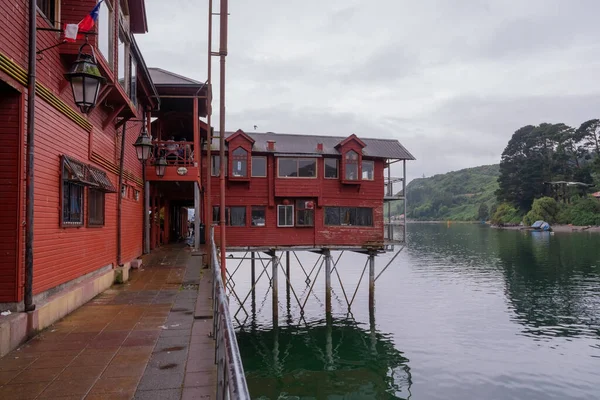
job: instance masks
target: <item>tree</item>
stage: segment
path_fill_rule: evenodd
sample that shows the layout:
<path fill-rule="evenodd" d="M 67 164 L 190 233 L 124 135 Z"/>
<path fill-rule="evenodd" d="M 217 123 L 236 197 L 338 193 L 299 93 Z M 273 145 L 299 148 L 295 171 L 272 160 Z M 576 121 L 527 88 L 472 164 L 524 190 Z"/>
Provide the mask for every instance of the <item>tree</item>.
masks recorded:
<path fill-rule="evenodd" d="M 478 219 L 483 221 L 488 219 L 489 215 L 489 210 L 487 205 L 485 204 L 487 203 L 481 203 L 481 204 L 478 211 Z"/>
<path fill-rule="evenodd" d="M 524 221 L 527 225 L 531 225 L 536 221 L 541 220 L 545 221 L 551 224 L 556 222 L 559 211 L 559 206 L 555 199 L 548 197 L 544 197 L 534 200 L 532 208 L 525 217 Z"/>
<path fill-rule="evenodd" d="M 593 119 L 583 123 L 579 128 L 576 133 L 576 139 L 581 142 L 584 148 L 589 151 L 595 152 L 596 157 L 600 157 L 600 119 Z"/>

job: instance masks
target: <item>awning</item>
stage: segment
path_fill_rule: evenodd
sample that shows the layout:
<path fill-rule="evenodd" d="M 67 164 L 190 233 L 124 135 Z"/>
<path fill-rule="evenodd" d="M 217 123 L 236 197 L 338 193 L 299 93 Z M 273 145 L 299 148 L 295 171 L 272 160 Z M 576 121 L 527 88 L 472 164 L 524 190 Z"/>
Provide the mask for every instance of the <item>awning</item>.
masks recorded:
<path fill-rule="evenodd" d="M 115 193 L 117 192 L 117 189 L 115 188 L 105 172 L 99 169 L 92 166 L 88 166 L 89 170 L 90 176 L 97 186 L 96 189 L 101 191 Z"/>
<path fill-rule="evenodd" d="M 115 188 L 105 172 L 97 168 L 77 160 L 64 154 L 62 157 L 63 161 L 63 179 L 79 183 L 90 187 L 100 191 L 116 193 L 117 189 Z M 64 172 L 68 172 L 68 176 L 64 176 Z"/>

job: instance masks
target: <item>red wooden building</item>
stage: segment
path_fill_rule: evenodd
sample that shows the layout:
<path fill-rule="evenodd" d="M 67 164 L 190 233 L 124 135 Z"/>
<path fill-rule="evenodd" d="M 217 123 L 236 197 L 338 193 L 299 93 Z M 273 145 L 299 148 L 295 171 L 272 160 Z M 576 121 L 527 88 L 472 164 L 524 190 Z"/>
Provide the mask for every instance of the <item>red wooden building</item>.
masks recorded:
<path fill-rule="evenodd" d="M 25 232 L 28 223 L 33 227 L 33 292 L 35 304 L 84 278 L 127 264 L 142 254 L 143 224 L 143 181 L 142 168 L 133 146 L 142 126 L 143 114 L 157 107 L 157 93 L 133 36 L 147 32 L 144 0 L 104 0 L 94 30 L 97 34 L 89 36 L 89 43 L 94 47 L 100 71 L 107 81 L 98 96 L 98 105 L 88 114 L 83 114 L 75 104 L 69 83 L 64 76 L 74 61 L 83 39 L 73 44 L 60 44 L 62 39 L 58 30 L 62 23 L 78 23 L 96 6 L 96 0 L 37 0 L 37 70 L 33 143 L 35 163 L 33 169 L 34 214 L 31 222 L 26 219 L 27 121 L 29 26 L 28 20 L 29 8 L 27 1 L 0 0 L 0 169 L 0 305 L 2 309 L 22 307 L 24 296 L 25 256 L 27 244 Z M 117 184 L 122 173 L 122 188 Z"/>

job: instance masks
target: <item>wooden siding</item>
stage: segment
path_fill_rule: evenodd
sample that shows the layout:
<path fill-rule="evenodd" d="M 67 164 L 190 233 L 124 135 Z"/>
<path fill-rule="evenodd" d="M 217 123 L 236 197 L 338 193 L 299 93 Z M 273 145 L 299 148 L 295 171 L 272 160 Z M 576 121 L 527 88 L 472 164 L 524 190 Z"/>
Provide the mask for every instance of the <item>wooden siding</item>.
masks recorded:
<path fill-rule="evenodd" d="M 361 180 L 359 184 L 343 184 L 341 162 L 338 179 L 324 179 L 324 158 L 317 158 L 317 177 L 313 179 L 309 178 L 277 178 L 277 158 L 272 154 L 267 154 L 267 177 L 252 177 L 249 182 L 226 181 L 226 206 L 246 206 L 246 227 L 226 226 L 227 246 L 235 247 L 254 246 L 361 246 L 383 242 L 384 236 L 383 196 L 384 192 L 384 159 L 374 159 L 374 180 Z M 373 209 L 373 227 L 353 226 L 326 226 L 324 222 L 325 206 L 369 207 Z M 314 220 L 314 227 L 277 227 L 277 205 L 285 203 L 294 204 L 299 199 L 315 201 Z M 266 227 L 251 227 L 251 206 L 266 206 Z M 211 183 L 212 197 L 213 206 L 219 205 L 219 177 L 212 177 Z M 205 169 L 209 157 L 203 157 L 203 164 Z M 219 229 L 217 225 L 215 240 L 219 240 Z M 350 142 L 348 146 L 353 147 L 355 142 Z M 252 154 L 264 156 L 266 154 Z"/>
<path fill-rule="evenodd" d="M 19 217 L 18 213 L 19 205 L 19 170 L 20 160 L 19 147 L 21 128 L 21 98 L 20 93 L 6 85 L 0 83 L 0 140 L 2 144 L 0 148 L 0 256 L 2 260 L 0 264 L 0 302 L 6 302 L 13 301 L 17 293 L 18 287 L 18 272 L 17 268 L 19 256 L 18 251 Z"/>
<path fill-rule="evenodd" d="M 114 186 L 118 186 L 118 172 L 121 136 L 112 123 L 104 130 L 103 125 L 111 111 L 110 107 L 99 106 L 88 115 L 81 115 L 74 103 L 70 88 L 64 85 L 64 74 L 68 66 L 60 47 L 45 52 L 37 64 L 38 82 L 80 116 L 92 129 L 86 129 L 52 104 L 38 91 L 36 101 L 35 157 L 34 242 L 34 294 L 40 293 L 108 265 L 116 264 L 117 216 L 117 193 L 106 193 L 105 198 L 105 225 L 101 227 L 87 227 L 87 188 L 84 196 L 85 224 L 78 228 L 61 228 L 59 221 L 61 214 L 59 193 L 61 182 L 60 156 L 65 154 L 104 170 Z M 126 263 L 142 253 L 143 195 L 141 166 L 132 145 L 140 131 L 140 122 L 127 123 L 124 167 L 125 183 L 131 187 L 131 198 L 123 199 L 122 259 Z M 27 2 L 12 2 L 0 0 L 0 52 L 23 69 L 27 69 Z M 0 302 L 22 301 L 23 297 L 23 263 L 24 241 L 20 239 L 21 245 L 17 256 L 19 272 L 12 268 L 17 278 L 17 291 L 13 287 L 15 279 L 4 277 L 5 262 L 0 264 Z M 77 21 L 94 7 L 95 0 L 62 0 L 61 17 L 69 22 Z M 37 49 L 46 48 L 58 43 L 58 33 L 37 31 Z M 23 198 L 20 205 L 11 208 L 12 214 L 8 216 L 0 215 L 0 224 L 12 224 L 17 217 L 13 210 L 26 208 Z M 1 193 L 1 201 L 14 202 L 18 192 L 16 185 L 7 194 Z M 28 93 L 22 81 L 10 81 L 0 71 L 0 79 L 5 79 L 13 84 L 19 84 L 24 96 Z M 18 118 L 23 133 L 26 129 L 26 106 Z M 9 136 L 2 131 L 3 151 L 13 152 L 6 143 Z M 38 27 L 49 27 L 48 21 L 38 15 Z M 26 151 L 25 145 L 13 151 L 22 158 Z M 23 167 L 18 185 L 25 187 L 25 172 Z M 133 198 L 134 189 L 140 191 L 139 200 Z M 19 138 L 22 144 L 26 141 L 24 132 Z M 1 121 L 0 130 L 10 126 Z"/>

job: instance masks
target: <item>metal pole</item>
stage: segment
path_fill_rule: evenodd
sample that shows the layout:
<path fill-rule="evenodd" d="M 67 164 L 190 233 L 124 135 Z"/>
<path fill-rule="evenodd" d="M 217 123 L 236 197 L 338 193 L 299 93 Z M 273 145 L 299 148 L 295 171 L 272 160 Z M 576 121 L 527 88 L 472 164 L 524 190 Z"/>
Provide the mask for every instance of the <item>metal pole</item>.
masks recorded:
<path fill-rule="evenodd" d="M 389 241 L 394 239 L 393 234 L 393 227 L 391 223 L 391 201 L 388 200 L 387 204 L 388 218 L 388 237 Z M 387 169 L 388 175 L 388 192 L 390 196 L 393 196 L 393 184 L 391 180 L 391 165 L 388 161 Z"/>
<path fill-rule="evenodd" d="M 121 244 L 122 230 L 122 202 L 123 198 L 122 193 L 123 177 L 124 161 L 125 151 L 126 131 L 126 127 L 127 123 L 125 121 L 122 128 L 122 137 L 120 154 L 119 175 L 119 189 L 117 217 L 117 262 L 118 266 L 123 266 L 122 257 L 122 248 Z"/>
<path fill-rule="evenodd" d="M 278 265 L 279 261 L 275 252 L 273 250 L 272 259 L 272 303 L 273 321 L 274 327 L 278 322 L 278 310 L 279 312 L 278 305 Z"/>
<path fill-rule="evenodd" d="M 255 285 L 256 281 L 255 268 L 255 252 L 251 252 L 251 310 L 253 322 L 255 320 L 256 316 L 256 294 Z"/>
<path fill-rule="evenodd" d="M 373 253 L 369 253 L 369 309 L 374 308 L 375 304 L 375 298 L 374 300 L 375 292 L 375 254 Z"/>
<path fill-rule="evenodd" d="M 404 208 L 403 229 L 403 242 L 407 241 L 406 240 L 406 233 L 407 227 L 406 228 L 407 207 L 407 200 L 406 185 L 407 187 L 406 180 L 406 160 L 403 160 L 403 196 Z"/>
<path fill-rule="evenodd" d="M 205 242 L 208 246 L 207 250 L 207 254 L 212 254 L 213 241 L 210 239 L 213 231 L 212 226 L 213 211 L 211 193 L 212 169 L 211 171 L 212 161 L 212 128 L 211 124 L 212 116 L 212 34 L 212 8 L 213 0 L 208 0 L 208 51 L 207 82 L 208 97 L 207 106 L 207 133 L 206 172 L 205 203 L 205 208 L 204 212 L 205 220 Z M 211 268 L 212 266 L 213 257 L 208 257 L 208 263 Z"/>
<path fill-rule="evenodd" d="M 326 293 L 326 313 L 331 313 L 332 308 L 331 299 L 331 268 L 332 260 L 331 255 L 329 250 L 324 250 L 325 264 L 325 269 L 326 289 L 325 287 Z"/>
<path fill-rule="evenodd" d="M 146 180 L 146 166 L 144 162 L 143 167 L 144 181 L 144 236 L 145 240 L 144 245 L 144 254 L 150 253 L 150 217 L 149 213 L 150 205 L 150 182 Z"/>
<path fill-rule="evenodd" d="M 29 57 L 28 98 L 27 134 L 26 193 L 26 240 L 25 263 L 25 276 L 24 301 L 25 311 L 32 311 L 36 309 L 33 303 L 33 268 L 34 254 L 33 250 L 34 234 L 34 145 L 35 111 L 36 69 L 36 30 L 37 4 L 35 0 L 29 0 Z"/>
<path fill-rule="evenodd" d="M 225 155 L 225 80 L 225 59 L 227 55 L 227 33 L 228 11 L 228 0 L 220 0 L 220 48 L 219 52 L 220 56 L 220 126 L 220 158 L 221 162 L 220 179 L 220 237 L 221 259 L 221 271 L 223 283 L 226 288 L 226 237 L 225 214 L 225 167 L 223 163 Z"/>
<path fill-rule="evenodd" d="M 194 248 L 197 252 L 200 248 L 200 187 L 197 181 L 194 184 L 194 210 L 195 215 L 194 222 Z"/>
<path fill-rule="evenodd" d="M 291 283 L 290 272 L 290 256 L 289 251 L 286 251 L 286 278 L 287 276 L 286 283 L 286 298 L 289 304 L 290 298 L 290 287 Z"/>

